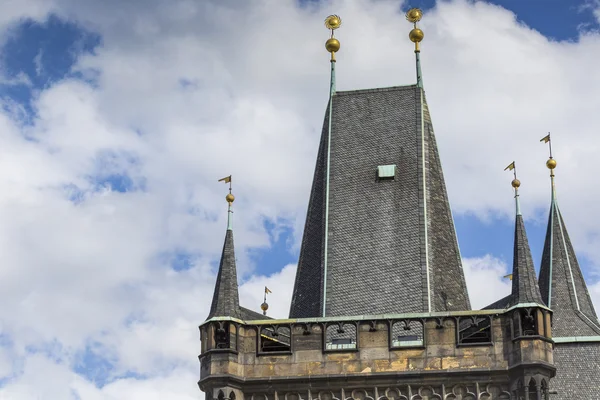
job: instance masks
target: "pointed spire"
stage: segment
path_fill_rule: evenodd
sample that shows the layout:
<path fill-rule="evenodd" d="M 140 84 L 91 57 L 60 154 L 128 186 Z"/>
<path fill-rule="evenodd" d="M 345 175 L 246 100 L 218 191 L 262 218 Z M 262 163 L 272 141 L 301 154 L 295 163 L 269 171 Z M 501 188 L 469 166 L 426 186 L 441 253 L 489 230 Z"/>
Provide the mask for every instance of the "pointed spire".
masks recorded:
<path fill-rule="evenodd" d="M 242 318 L 239 303 L 238 285 L 232 226 L 232 204 L 235 198 L 231 192 L 231 175 L 219 180 L 229 184 L 229 192 L 226 196 L 226 200 L 228 204 L 228 224 L 223 248 L 210 312 L 207 319 L 215 317 L 229 317 Z"/>
<path fill-rule="evenodd" d="M 548 223 L 541 264 L 539 280 L 541 295 L 547 306 L 554 311 L 553 335 L 558 337 L 591 336 L 600 335 L 600 324 L 588 291 L 587 286 L 580 268 L 561 213 L 558 206 L 555 183 L 555 170 L 557 163 L 552 155 L 550 134 L 540 140 L 549 145 L 550 156 L 545 166 L 550 169 L 551 185 L 551 202 Z"/>
<path fill-rule="evenodd" d="M 513 161 L 506 169 L 514 171 L 514 178 L 511 183 L 514 190 L 516 211 L 513 264 L 512 279 L 512 292 L 509 306 L 514 306 L 520 304 L 531 303 L 544 304 L 539 290 L 532 258 L 520 206 L 518 190 L 522 183 L 517 179 L 515 162 Z"/>
<path fill-rule="evenodd" d="M 416 70 L 417 76 L 417 87 L 423 88 L 422 74 L 421 72 L 420 57 L 420 50 L 419 43 L 424 39 L 424 34 L 422 30 L 417 27 L 417 22 L 421 20 L 422 16 L 422 10 L 415 8 L 411 8 L 406 14 L 406 18 L 409 22 L 413 23 L 414 26 L 409 35 L 410 40 L 415 44 Z"/>

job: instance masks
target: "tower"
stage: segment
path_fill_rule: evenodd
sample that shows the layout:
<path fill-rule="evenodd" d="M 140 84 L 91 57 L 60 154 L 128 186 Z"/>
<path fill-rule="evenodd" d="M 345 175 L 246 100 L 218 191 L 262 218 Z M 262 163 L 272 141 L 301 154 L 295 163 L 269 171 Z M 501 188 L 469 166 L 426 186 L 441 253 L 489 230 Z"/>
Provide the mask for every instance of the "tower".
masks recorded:
<path fill-rule="evenodd" d="M 330 18 L 326 25 L 332 30 L 332 36 L 327 42 L 327 50 L 331 52 L 331 90 L 321 137 L 290 312 L 290 318 L 342 316 L 372 314 L 469 310 L 470 306 L 452 217 L 433 128 L 422 82 L 419 44 L 424 35 L 416 25 L 422 15 L 420 10 L 412 9 L 406 18 L 415 25 L 409 37 L 415 44 L 417 84 L 379 89 L 356 90 L 343 92 L 335 91 L 335 53 L 340 47 L 333 35 L 341 20 L 337 17 Z"/>
<path fill-rule="evenodd" d="M 554 374 L 550 325 L 551 311 L 544 305 L 536 281 L 517 196 L 518 185 L 513 184 L 516 199 L 515 250 L 513 291 L 503 305 L 484 310 L 471 310 L 439 156 L 423 86 L 419 45 L 425 35 L 416 25 L 423 13 L 413 8 L 405 16 L 414 25 L 408 37 L 415 45 L 416 85 L 338 92 L 335 83 L 336 54 L 341 46 L 334 33 L 341 25 L 341 18 L 334 14 L 324 21 L 332 36 L 326 42 L 331 68 L 330 91 L 317 158 L 289 319 L 267 319 L 263 315 L 214 315 L 200 326 L 202 341 L 200 388 L 206 392 L 207 399 L 284 400 L 480 400 L 513 399 L 540 400 L 548 394 L 548 381 Z M 226 346 L 218 346 L 215 332 L 227 333 Z"/>
<path fill-rule="evenodd" d="M 541 140 L 549 144 L 550 156 L 545 165 L 550 169 L 551 197 L 549 217 L 542 257 L 539 280 L 540 289 L 543 300 L 553 312 L 553 320 L 552 327 L 555 345 L 555 362 L 558 376 L 552 381 L 552 387 L 557 393 L 556 399 L 570 399 L 576 392 L 578 398 L 595 398 L 599 396 L 598 387 L 600 380 L 600 322 L 595 311 L 563 218 L 558 205 L 555 181 L 555 170 L 558 162 L 552 157 L 551 139 L 549 134 Z"/>

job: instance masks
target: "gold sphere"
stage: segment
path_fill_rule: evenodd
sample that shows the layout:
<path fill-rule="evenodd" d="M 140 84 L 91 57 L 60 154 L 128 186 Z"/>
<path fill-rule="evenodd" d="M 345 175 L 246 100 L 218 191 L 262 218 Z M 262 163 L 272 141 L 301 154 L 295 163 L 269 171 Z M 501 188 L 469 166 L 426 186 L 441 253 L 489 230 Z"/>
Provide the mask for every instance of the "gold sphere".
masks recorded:
<path fill-rule="evenodd" d="M 234 195 L 230 193 L 229 192 L 226 196 L 226 201 L 229 203 L 233 203 L 235 199 Z"/>
<path fill-rule="evenodd" d="M 411 8 L 406 14 L 406 18 L 409 22 L 414 23 L 415 23 L 421 20 L 423 13 L 421 12 L 423 11 L 418 8 Z"/>
<path fill-rule="evenodd" d="M 328 52 L 337 52 L 340 48 L 340 43 L 337 39 L 333 38 L 331 38 L 326 41 L 325 48 L 326 48 Z"/>
<path fill-rule="evenodd" d="M 325 25 L 327 29 L 329 29 L 333 30 L 338 29 L 341 25 L 342 22 L 340 17 L 337 15 L 329 15 L 325 20 Z"/>
<path fill-rule="evenodd" d="M 551 170 L 556 168 L 557 164 L 556 160 L 550 158 L 546 163 L 547 168 L 551 169 Z"/>
<path fill-rule="evenodd" d="M 409 37 L 412 42 L 417 43 L 422 41 L 424 37 L 424 34 L 422 30 L 418 28 L 413 28 L 409 34 Z"/>
<path fill-rule="evenodd" d="M 520 187 L 521 183 L 518 179 L 515 178 L 511 183 L 512 187 L 516 189 Z"/>
<path fill-rule="evenodd" d="M 265 302 L 263 303 L 262 303 L 260 307 L 262 311 L 267 311 L 269 307 L 269 305 Z"/>

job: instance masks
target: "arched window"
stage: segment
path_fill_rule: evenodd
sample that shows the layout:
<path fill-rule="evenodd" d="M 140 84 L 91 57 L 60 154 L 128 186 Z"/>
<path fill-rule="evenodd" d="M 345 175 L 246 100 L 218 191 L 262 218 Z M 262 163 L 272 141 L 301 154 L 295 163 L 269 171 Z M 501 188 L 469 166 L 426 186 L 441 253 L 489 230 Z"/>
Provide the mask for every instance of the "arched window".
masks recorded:
<path fill-rule="evenodd" d="M 546 380 L 542 380 L 541 389 L 541 395 L 543 400 L 548 400 L 550 399 L 549 394 L 549 388 L 547 382 L 546 384 Z"/>
<path fill-rule="evenodd" d="M 528 388 L 528 399 L 531 400 L 538 400 L 537 393 L 537 387 L 536 383 L 534 379 L 531 379 Z"/>

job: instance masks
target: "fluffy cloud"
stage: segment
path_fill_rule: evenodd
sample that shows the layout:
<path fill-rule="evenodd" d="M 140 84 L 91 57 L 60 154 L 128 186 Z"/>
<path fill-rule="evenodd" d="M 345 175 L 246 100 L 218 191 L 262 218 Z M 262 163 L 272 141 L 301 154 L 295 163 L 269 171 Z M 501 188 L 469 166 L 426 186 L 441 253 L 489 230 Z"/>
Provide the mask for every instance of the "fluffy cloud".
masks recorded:
<path fill-rule="evenodd" d="M 301 232 L 328 89 L 328 57 L 322 45 L 327 36 L 321 20 L 330 13 L 340 13 L 345 24 L 336 33 L 342 44 L 337 65 L 339 90 L 406 84 L 414 81 L 413 47 L 406 37 L 410 28 L 395 1 L 337 1 L 299 6 L 296 1 L 200 2 L 190 0 L 133 2 L 67 0 L 29 1 L 0 5 L 0 28 L 5 32 L 25 17 L 43 21 L 50 11 L 102 36 L 102 45 L 91 54 L 80 56 L 74 70 L 86 79 L 64 79 L 39 92 L 33 100 L 37 116 L 32 124 L 23 126 L 15 117 L 19 105 L 4 103 L 0 115 L 0 256 L 0 290 L 5 306 L 0 311 L 0 373 L 7 379 L 0 391 L 5 398 L 98 399 L 197 398 L 198 325 L 208 313 L 225 224 L 225 188 L 215 180 L 230 173 L 234 175 L 236 252 L 243 284 L 239 290 L 243 305 L 257 309 L 265 285 L 272 289 L 270 316 L 284 317 L 288 312 L 295 267 L 281 265 L 282 271 L 266 277 L 248 255 L 248 250 L 270 246 L 263 220 L 295 227 L 296 242 Z M 575 42 L 552 42 L 517 21 L 512 12 L 481 2 L 442 2 L 423 19 L 423 73 L 454 212 L 485 216 L 511 213 L 510 178 L 501 169 L 515 158 L 522 182 L 522 211 L 533 220 L 543 218 L 549 197 L 545 147 L 537 142 L 550 129 L 553 133 L 561 207 L 577 250 L 600 265 L 597 194 L 594 159 L 600 144 L 594 129 L 600 124 L 599 34 L 585 33 Z M 508 291 L 508 283 L 500 279 L 507 267 L 492 256 L 464 260 L 473 306 L 485 306 Z M 116 190 L 114 180 L 126 182 L 127 192 Z M 184 254 L 184 270 L 170 268 Z M 493 282 L 493 290 L 480 291 L 482 281 Z M 105 376 L 95 376 L 99 365 L 107 365 Z M 590 289 L 598 305 L 597 285 Z"/>
<path fill-rule="evenodd" d="M 471 305 L 473 309 L 481 309 L 506 296 L 511 292 L 511 281 L 502 277 L 509 273 L 509 269 L 506 263 L 488 254 L 482 257 L 476 258 L 467 258 L 463 259 L 463 264 L 466 281 L 471 301 Z"/>

